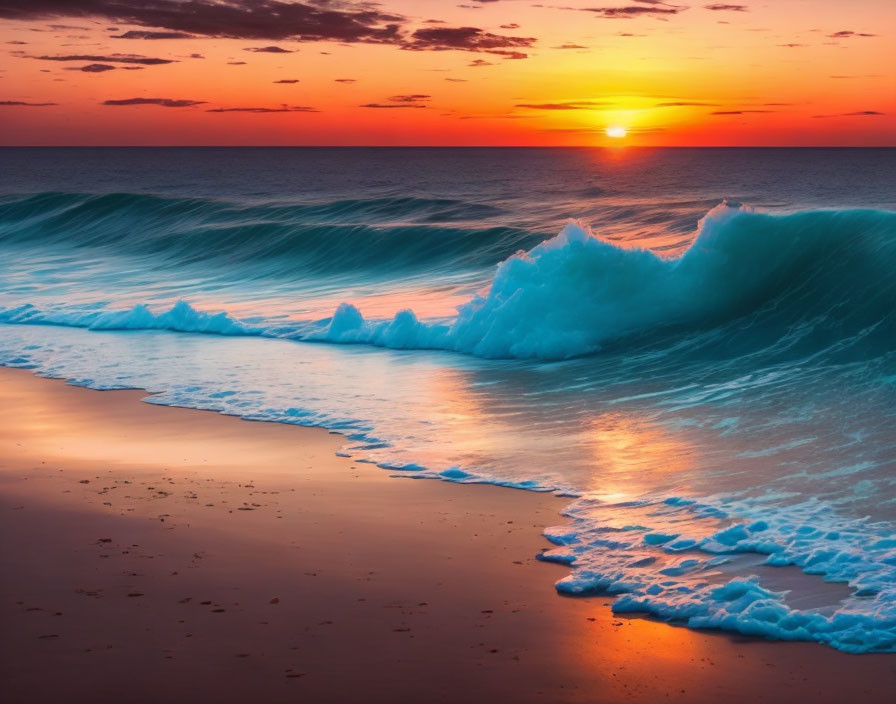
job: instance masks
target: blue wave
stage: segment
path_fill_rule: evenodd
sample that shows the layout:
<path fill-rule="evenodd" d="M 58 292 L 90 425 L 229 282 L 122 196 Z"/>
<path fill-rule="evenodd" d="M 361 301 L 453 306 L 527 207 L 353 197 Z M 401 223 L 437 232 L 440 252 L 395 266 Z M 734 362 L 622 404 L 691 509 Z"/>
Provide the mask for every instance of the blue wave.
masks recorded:
<path fill-rule="evenodd" d="M 801 347 L 805 353 L 861 336 L 863 343 L 892 348 L 896 308 L 896 282 L 890 273 L 896 260 L 896 213 L 872 210 L 810 211 L 781 216 L 756 213 L 742 206 L 722 204 L 701 220 L 698 236 L 683 256 L 666 260 L 644 249 L 624 249 L 596 237 L 587 226 L 572 222 L 558 236 L 501 263 L 488 293 L 462 306 L 456 319 L 448 325 L 420 323 L 411 311 L 401 311 L 392 321 L 365 321 L 356 308 L 344 304 L 318 338 L 336 342 L 360 342 L 398 348 L 442 348 L 492 358 L 562 359 L 591 354 L 622 343 L 654 343 L 658 337 L 711 330 L 747 346 L 776 344 L 788 336 L 788 348 Z"/>
<path fill-rule="evenodd" d="M 115 255 L 141 255 L 155 257 L 170 265 L 223 262 L 229 265 L 264 264 L 269 275 L 295 275 L 297 269 L 307 274 L 361 270 L 387 272 L 407 268 L 425 268 L 445 263 L 460 267 L 478 267 L 493 264 L 520 248 L 533 245 L 544 236 L 504 225 L 486 226 L 487 221 L 503 213 L 495 206 L 454 199 L 391 197 L 334 200 L 309 204 L 239 203 L 197 198 L 176 198 L 124 193 L 93 195 L 70 193 L 44 193 L 0 200 L 0 245 L 51 245 L 69 248 L 88 248 Z"/>
<path fill-rule="evenodd" d="M 164 329 L 232 335 L 257 335 L 407 349 L 442 349 L 491 358 L 563 359 L 593 354 L 604 350 L 664 344 L 685 334 L 693 341 L 691 347 L 745 353 L 757 348 L 774 348 L 780 353 L 805 355 L 831 348 L 859 348 L 860 354 L 892 350 L 896 329 L 896 282 L 890 273 L 896 260 L 896 213 L 876 210 L 808 211 L 787 215 L 767 215 L 726 203 L 708 212 L 691 247 L 677 259 L 664 259 L 647 250 L 621 248 L 594 235 L 585 225 L 570 222 L 561 233 L 526 252 L 515 253 L 499 265 L 489 290 L 460 307 L 456 318 L 445 321 L 422 321 L 410 310 L 401 311 L 392 319 L 367 319 L 351 304 L 342 304 L 331 318 L 316 321 L 243 323 L 221 313 L 211 316 L 180 302 L 173 310 L 154 314 L 141 305 L 126 313 L 45 311 L 29 306 L 1 310 L 0 321 L 61 324 L 100 329 Z"/>

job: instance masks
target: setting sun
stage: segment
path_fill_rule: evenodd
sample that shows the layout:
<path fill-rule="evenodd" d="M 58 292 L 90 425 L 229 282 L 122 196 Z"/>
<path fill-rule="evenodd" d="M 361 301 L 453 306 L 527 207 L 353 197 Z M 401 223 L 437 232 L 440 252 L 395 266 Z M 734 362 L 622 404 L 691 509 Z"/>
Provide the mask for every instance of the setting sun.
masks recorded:
<path fill-rule="evenodd" d="M 0 0 L 1 81 L 0 140 L 4 145 L 37 145 L 474 146 L 591 146 L 595 139 L 635 146 L 864 146 L 896 144 L 896 109 L 893 71 L 884 70 L 889 43 L 881 28 L 894 24 L 890 0 L 860 0 L 846 14 L 835 0 L 813 2 L 812 27 L 806 25 L 805 0 L 781 0 L 775 3 L 662 3 L 657 0 L 604 3 L 578 1 L 555 7 L 518 2 L 445 3 L 439 0 L 384 0 L 375 12 L 359 0 L 320 3 L 312 0 L 39 0 Z"/>

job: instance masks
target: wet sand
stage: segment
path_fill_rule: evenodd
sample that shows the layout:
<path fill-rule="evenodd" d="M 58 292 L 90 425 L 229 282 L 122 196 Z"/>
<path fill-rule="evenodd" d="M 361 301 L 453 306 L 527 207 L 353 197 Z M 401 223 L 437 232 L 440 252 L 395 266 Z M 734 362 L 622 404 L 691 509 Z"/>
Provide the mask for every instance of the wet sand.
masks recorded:
<path fill-rule="evenodd" d="M 688 630 L 646 620 L 614 617 L 606 597 L 571 599 L 558 596 L 551 585 L 566 569 L 533 559 L 547 544 L 539 532 L 559 521 L 565 499 L 508 489 L 389 478 L 388 472 L 336 456 L 342 439 L 322 430 L 244 421 L 211 413 L 142 404 L 140 391 L 97 392 L 35 377 L 25 370 L 0 369 L 0 700 L 7 704 L 54 702 L 517 702 L 843 702 L 891 702 L 896 684 L 896 655 L 849 656 L 815 644 L 772 643 Z"/>

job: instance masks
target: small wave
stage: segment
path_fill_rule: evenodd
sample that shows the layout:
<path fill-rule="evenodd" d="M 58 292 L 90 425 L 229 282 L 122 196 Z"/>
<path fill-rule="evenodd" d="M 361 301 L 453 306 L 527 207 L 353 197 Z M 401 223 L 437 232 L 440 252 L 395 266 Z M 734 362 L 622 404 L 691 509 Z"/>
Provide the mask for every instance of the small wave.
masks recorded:
<path fill-rule="evenodd" d="M 184 301 L 179 301 L 170 310 L 154 314 L 143 303 L 125 311 L 69 311 L 63 310 L 43 311 L 30 304 L 0 310 L 0 323 L 17 324 L 54 325 L 85 328 L 92 330 L 122 331 L 127 330 L 166 330 L 176 332 L 246 336 L 263 334 L 261 330 L 254 329 L 233 319 L 224 312 L 212 313 L 198 311 Z"/>
<path fill-rule="evenodd" d="M 488 223 L 504 212 L 495 206 L 454 199 L 398 197 L 332 200 L 318 203 L 237 203 L 197 198 L 169 198 L 151 195 L 119 193 L 100 195 L 45 193 L 0 201 L 0 244 L 32 247 L 50 244 L 62 248 L 91 248 L 111 255 L 148 256 L 174 266 L 210 261 L 234 265 L 261 265 L 267 274 L 280 276 L 365 270 L 384 274 L 406 268 L 428 268 L 443 263 L 459 267 L 480 267 L 496 263 L 522 246 L 530 246 L 541 237 L 525 230 Z"/>

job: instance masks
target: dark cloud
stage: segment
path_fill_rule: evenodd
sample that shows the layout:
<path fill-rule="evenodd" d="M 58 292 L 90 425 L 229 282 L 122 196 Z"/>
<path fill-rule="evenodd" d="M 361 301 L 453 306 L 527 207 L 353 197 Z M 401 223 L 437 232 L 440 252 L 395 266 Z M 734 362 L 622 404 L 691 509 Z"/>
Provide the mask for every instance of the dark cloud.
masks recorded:
<path fill-rule="evenodd" d="M 446 77 L 445 80 L 451 82 L 467 82 L 467 79 L 454 78 Z"/>
<path fill-rule="evenodd" d="M 415 103 L 430 100 L 431 96 L 427 94 L 406 94 L 404 95 L 395 95 L 388 98 L 389 101 L 401 103 Z"/>
<path fill-rule="evenodd" d="M 517 29 L 521 26 L 520 25 L 516 23 L 507 23 L 509 24 L 504 24 L 500 25 L 501 30 L 502 29 Z"/>
<path fill-rule="evenodd" d="M 572 110 L 583 109 L 573 104 L 555 103 L 543 103 L 541 104 L 519 104 L 515 105 L 516 108 L 520 108 L 538 110 Z"/>
<path fill-rule="evenodd" d="M 67 70 L 79 71 L 91 73 L 100 73 L 108 71 L 115 70 L 116 67 L 108 64 L 93 63 L 80 67 L 74 67 L 66 69 Z"/>
<path fill-rule="evenodd" d="M 481 59 L 476 59 L 471 62 L 468 66 L 473 67 L 479 67 L 490 66 L 495 65 L 488 61 Z"/>
<path fill-rule="evenodd" d="M 154 40 L 179 39 L 196 38 L 196 35 L 180 32 L 152 31 L 131 30 L 119 35 L 110 35 L 110 38 L 131 39 Z"/>
<path fill-rule="evenodd" d="M 552 103 L 540 103 L 536 104 L 526 103 L 513 106 L 519 108 L 537 110 L 583 110 L 598 107 L 604 107 L 610 105 L 610 103 L 605 102 L 587 101 L 571 101 Z"/>
<path fill-rule="evenodd" d="M 14 40 L 10 41 L 7 41 L 6 44 L 15 45 L 27 45 L 28 43 L 24 41 Z"/>
<path fill-rule="evenodd" d="M 113 54 L 109 55 L 63 55 L 51 56 L 47 55 L 39 56 L 31 56 L 27 58 L 49 61 L 86 61 L 98 63 L 116 63 L 150 65 L 160 65 L 173 63 L 176 61 L 167 59 L 147 57 L 129 54 Z"/>
<path fill-rule="evenodd" d="M 718 106 L 718 103 L 713 103 L 698 101 L 671 101 L 667 102 L 662 102 L 655 105 L 656 108 L 673 107 L 683 107 L 690 106 L 713 107 Z"/>
<path fill-rule="evenodd" d="M 864 37 L 873 37 L 877 35 L 866 33 L 860 33 L 852 31 L 844 30 L 842 31 L 838 31 L 831 34 L 826 35 L 827 37 L 832 38 L 841 38 Z"/>
<path fill-rule="evenodd" d="M 370 103 L 359 106 L 365 108 L 387 109 L 404 108 L 427 108 L 425 102 L 430 100 L 431 96 L 427 94 L 404 94 L 402 95 L 394 95 L 386 99 L 390 102 L 384 103 Z"/>
<path fill-rule="evenodd" d="M 799 43 L 787 43 L 783 44 L 780 44 L 776 46 L 787 48 L 800 48 L 806 46 L 806 45 Z"/>
<path fill-rule="evenodd" d="M 13 106 L 36 107 L 54 106 L 58 103 L 49 102 L 41 103 L 34 103 L 19 101 L 0 101 L 0 106 Z"/>
<path fill-rule="evenodd" d="M 364 108 L 387 109 L 417 108 L 426 108 L 427 106 L 423 104 L 415 103 L 397 104 L 399 103 L 366 103 L 358 106 Z"/>
<path fill-rule="evenodd" d="M 408 41 L 401 47 L 408 50 L 430 50 L 434 51 L 455 50 L 490 53 L 511 58 L 527 58 L 526 54 L 516 49 L 531 48 L 536 41 L 535 37 L 519 37 L 494 34 L 475 27 L 430 27 L 416 30 Z"/>
<path fill-rule="evenodd" d="M 737 110 L 715 111 L 711 112 L 710 115 L 722 116 L 729 115 L 758 114 L 765 114 L 777 112 L 773 110 L 745 109 L 743 110 Z"/>
<path fill-rule="evenodd" d="M 725 11 L 746 12 L 748 11 L 748 7 L 744 5 L 715 3 L 716 4 L 705 5 L 703 8 L 714 11 Z"/>
<path fill-rule="evenodd" d="M 595 13 L 602 17 L 609 18 L 630 18 L 642 16 L 666 16 L 679 14 L 689 8 L 685 6 L 672 5 L 660 2 L 656 0 L 639 0 L 643 4 L 618 7 L 603 7 L 581 8 L 582 11 Z"/>
<path fill-rule="evenodd" d="M 243 61 L 230 61 L 232 62 L 227 62 L 227 65 L 239 66 L 240 65 L 246 65 L 247 62 Z"/>
<path fill-rule="evenodd" d="M 245 48 L 244 51 L 247 51 L 259 53 L 276 53 L 280 54 L 287 53 L 294 53 L 290 50 L 284 49 L 280 47 L 276 46 L 267 46 L 263 47 L 253 47 Z"/>
<path fill-rule="evenodd" d="M 205 112 L 214 113 L 222 113 L 241 112 L 261 114 L 262 113 L 278 113 L 295 112 L 316 113 L 320 111 L 315 108 L 306 106 L 296 106 L 282 105 L 278 107 L 241 107 L 219 108 L 209 109 Z"/>
<path fill-rule="evenodd" d="M 814 115 L 813 118 L 819 119 L 824 118 L 843 117 L 866 116 L 883 116 L 887 113 L 873 110 L 862 110 L 853 112 L 837 114 L 819 115 Z"/>
<path fill-rule="evenodd" d="M 159 98 L 129 98 L 131 99 L 113 100 L 106 100 L 101 104 L 107 106 L 125 106 L 148 105 L 154 105 L 171 108 L 191 107 L 196 105 L 205 104 L 206 101 L 200 101 L 179 99 Z"/>
<path fill-rule="evenodd" d="M 274 81 L 275 84 L 295 84 L 300 82 L 299 79 L 282 79 Z"/>
<path fill-rule="evenodd" d="M 561 45 L 553 47 L 551 48 L 558 49 L 587 49 L 588 47 L 572 43 L 566 43 Z"/>
<path fill-rule="evenodd" d="M 0 0 L 0 19 L 31 20 L 68 17 L 100 17 L 112 22 L 212 37 L 274 40 L 291 39 L 308 41 L 331 40 L 346 42 L 396 43 L 405 18 L 380 11 L 374 4 L 354 2 L 350 0 L 308 0 L 301 2 L 282 0 L 77 0 Z"/>
<path fill-rule="evenodd" d="M 355 83 L 357 79 L 349 78 L 338 78 L 333 80 L 336 82 L 347 84 Z"/>

